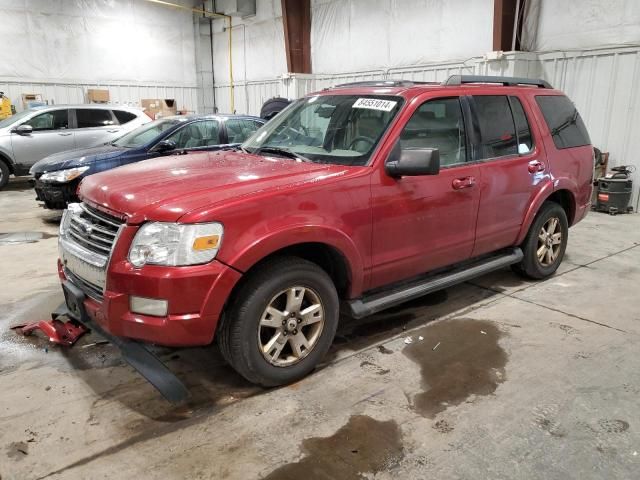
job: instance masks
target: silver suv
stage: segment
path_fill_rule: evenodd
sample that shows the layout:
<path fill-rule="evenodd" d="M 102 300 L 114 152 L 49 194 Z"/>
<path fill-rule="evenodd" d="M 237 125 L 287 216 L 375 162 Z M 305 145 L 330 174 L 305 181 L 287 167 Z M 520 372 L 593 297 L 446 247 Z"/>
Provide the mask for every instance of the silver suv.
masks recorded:
<path fill-rule="evenodd" d="M 42 158 L 57 152 L 100 145 L 113 140 L 151 120 L 141 109 L 122 106 L 89 104 L 91 105 L 62 105 L 38 107 L 17 114 L 0 121 L 0 190 L 8 183 L 9 175 L 26 175 L 32 165 Z"/>

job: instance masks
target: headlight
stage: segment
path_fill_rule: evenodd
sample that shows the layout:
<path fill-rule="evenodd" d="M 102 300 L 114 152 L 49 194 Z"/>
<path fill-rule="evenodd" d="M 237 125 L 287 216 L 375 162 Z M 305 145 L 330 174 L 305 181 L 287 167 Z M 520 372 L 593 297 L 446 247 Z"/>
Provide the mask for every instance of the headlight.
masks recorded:
<path fill-rule="evenodd" d="M 206 263 L 214 259 L 222 242 L 223 226 L 219 223 L 195 224 L 185 224 L 153 222 L 143 225 L 136 234 L 129 252 L 129 261 L 136 267 L 141 267 L 146 264 L 173 266 L 180 266 L 202 264 Z"/>
<path fill-rule="evenodd" d="M 45 173 L 40 177 L 40 181 L 44 181 L 60 183 L 65 183 L 77 178 L 85 172 L 91 167 L 85 166 L 83 167 L 79 167 L 68 169 Z"/>

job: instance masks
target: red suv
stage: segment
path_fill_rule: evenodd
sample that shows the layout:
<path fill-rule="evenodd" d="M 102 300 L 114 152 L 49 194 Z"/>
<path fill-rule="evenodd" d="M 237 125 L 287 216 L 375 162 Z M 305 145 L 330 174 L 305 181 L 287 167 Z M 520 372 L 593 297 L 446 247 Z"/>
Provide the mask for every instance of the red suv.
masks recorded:
<path fill-rule="evenodd" d="M 541 279 L 554 274 L 564 256 L 570 226 L 581 220 L 590 209 L 594 153 L 585 127 L 571 100 L 542 81 L 519 78 L 453 76 L 442 85 L 400 81 L 347 84 L 315 93 L 296 101 L 236 149 L 155 159 L 90 176 L 80 184 L 81 204 L 72 204 L 61 221 L 59 272 L 73 317 L 96 326 L 121 342 L 123 337 L 168 346 L 208 345 L 216 337 L 225 358 L 244 378 L 265 386 L 285 384 L 307 375 L 327 352 L 335 334 L 340 310 L 353 317 L 361 317 L 508 265 L 527 277 Z"/>

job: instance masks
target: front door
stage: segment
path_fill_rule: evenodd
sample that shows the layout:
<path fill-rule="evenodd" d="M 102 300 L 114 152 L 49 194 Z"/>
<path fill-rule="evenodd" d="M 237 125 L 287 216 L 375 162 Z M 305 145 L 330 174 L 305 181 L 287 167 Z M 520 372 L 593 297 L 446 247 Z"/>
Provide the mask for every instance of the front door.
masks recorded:
<path fill-rule="evenodd" d="M 480 204 L 477 224 L 474 256 L 480 255 L 513 245 L 517 238 L 527 210 L 540 190 L 550 181 L 549 168 L 544 159 L 540 142 L 535 142 L 536 134 L 531 129 L 522 102 L 518 96 L 494 95 L 475 95 L 469 100 L 479 127 L 480 136 L 475 151 L 480 167 Z"/>
<path fill-rule="evenodd" d="M 469 151 L 462 105 L 458 96 L 428 100 L 419 105 L 403 129 L 399 141 L 403 149 L 420 148 L 438 148 L 440 153 L 441 167 L 439 175 L 395 178 L 390 177 L 380 168 L 378 181 L 374 178 L 372 186 L 373 254 L 370 289 L 402 280 L 467 259 L 471 256 L 474 244 L 476 219 L 479 201 L 479 191 L 477 187 L 479 168 L 477 164 L 469 163 Z"/>
<path fill-rule="evenodd" d="M 22 125 L 30 125 L 33 129 L 32 133 L 26 134 L 11 133 L 11 139 L 12 149 L 16 163 L 27 170 L 35 163 L 46 156 L 75 148 L 75 142 L 73 133 L 69 128 L 69 111 L 65 109 L 43 112 L 22 123 Z"/>

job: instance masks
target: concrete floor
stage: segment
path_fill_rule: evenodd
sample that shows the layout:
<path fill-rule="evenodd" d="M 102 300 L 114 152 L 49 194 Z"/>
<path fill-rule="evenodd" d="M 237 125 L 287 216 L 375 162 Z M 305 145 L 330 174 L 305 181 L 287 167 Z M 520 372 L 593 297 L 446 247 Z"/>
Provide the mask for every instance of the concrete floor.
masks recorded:
<path fill-rule="evenodd" d="M 57 226 L 55 217 L 38 208 L 25 184 L 14 180 L 9 189 L 0 193 L 0 232 L 43 232 L 45 238 L 30 244 L 0 245 L 0 473 L 1 479 L 124 479 L 137 478 L 242 479 L 455 478 L 636 479 L 640 470 L 640 215 L 612 216 L 594 213 L 571 231 L 567 254 L 559 273 L 544 283 L 524 282 L 506 269 L 360 322 L 343 325 L 325 365 L 306 379 L 288 387 L 266 391 L 251 386 L 225 366 L 215 348 L 167 351 L 162 355 L 193 391 L 193 399 L 187 407 L 175 408 L 164 402 L 152 387 L 123 362 L 111 345 L 91 345 L 101 339 L 89 334 L 71 349 L 50 345 L 41 337 L 22 338 L 7 328 L 14 323 L 44 318 L 62 299 L 55 272 Z"/>

